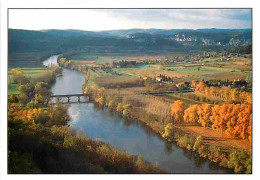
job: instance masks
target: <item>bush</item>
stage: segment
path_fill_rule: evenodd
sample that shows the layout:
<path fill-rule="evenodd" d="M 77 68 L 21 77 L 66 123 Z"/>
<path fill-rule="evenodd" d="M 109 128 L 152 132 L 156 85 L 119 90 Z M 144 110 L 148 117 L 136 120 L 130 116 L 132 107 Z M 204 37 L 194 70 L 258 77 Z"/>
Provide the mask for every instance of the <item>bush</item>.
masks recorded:
<path fill-rule="evenodd" d="M 117 107 L 117 111 L 120 112 L 124 111 L 123 110 L 123 105 L 120 103 L 118 103 Z"/>
<path fill-rule="evenodd" d="M 17 95 L 12 94 L 9 96 L 8 103 L 18 103 L 18 99 Z"/>
<path fill-rule="evenodd" d="M 197 136 L 196 140 L 193 146 L 193 151 L 197 151 L 202 144 L 203 140 L 202 136 Z"/>
<path fill-rule="evenodd" d="M 126 104 L 124 105 L 123 106 L 123 115 L 128 115 L 130 112 L 131 105 L 130 104 Z"/>
<path fill-rule="evenodd" d="M 247 153 L 243 151 L 244 152 L 234 150 L 233 152 L 229 154 L 228 160 L 227 164 L 229 168 L 233 168 L 235 173 L 243 173 L 241 172 L 251 173 L 252 163 L 251 156 Z"/>
<path fill-rule="evenodd" d="M 201 145 L 198 149 L 198 152 L 201 157 L 207 158 L 208 152 L 207 147 L 205 145 Z"/>
<path fill-rule="evenodd" d="M 209 153 L 208 157 L 211 161 L 216 162 L 222 161 L 220 160 L 223 158 L 223 154 L 221 152 L 220 148 L 213 145 L 209 146 Z"/>
<path fill-rule="evenodd" d="M 192 139 L 190 138 L 186 135 L 185 135 L 181 137 L 180 137 L 177 142 L 177 144 L 181 147 L 183 147 L 188 148 L 188 146 L 191 150 L 192 144 Z"/>
<path fill-rule="evenodd" d="M 165 126 L 165 131 L 162 136 L 162 137 L 172 139 L 174 137 L 173 124 L 172 123 L 168 123 L 166 127 Z"/>

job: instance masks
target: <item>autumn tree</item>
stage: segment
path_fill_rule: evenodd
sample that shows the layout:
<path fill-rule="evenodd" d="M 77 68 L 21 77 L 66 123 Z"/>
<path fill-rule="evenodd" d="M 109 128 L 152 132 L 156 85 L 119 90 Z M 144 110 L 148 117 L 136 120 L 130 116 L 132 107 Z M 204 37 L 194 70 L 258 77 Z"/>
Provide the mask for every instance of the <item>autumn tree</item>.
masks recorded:
<path fill-rule="evenodd" d="M 174 102 L 171 107 L 171 112 L 172 118 L 174 122 L 179 123 L 183 122 L 183 118 L 184 114 L 185 106 L 184 102 L 180 100 L 178 100 Z"/>
<path fill-rule="evenodd" d="M 189 124 L 194 124 L 198 123 L 199 118 L 198 113 L 198 111 L 199 105 L 195 104 L 196 105 L 193 105 L 186 109 L 184 113 L 184 122 L 191 123 Z"/>
<path fill-rule="evenodd" d="M 212 106 L 208 104 L 203 104 L 196 109 L 198 109 L 197 114 L 198 112 L 198 122 L 204 127 L 211 127 L 211 123 L 210 118 L 212 110 L 211 111 Z"/>
<path fill-rule="evenodd" d="M 200 81 L 197 85 L 195 89 L 197 91 L 203 92 L 204 91 L 206 86 L 204 82 Z"/>
<path fill-rule="evenodd" d="M 11 73 L 14 75 L 24 74 L 22 73 L 24 72 L 18 69 L 13 68 L 12 70 L 11 68 Z"/>

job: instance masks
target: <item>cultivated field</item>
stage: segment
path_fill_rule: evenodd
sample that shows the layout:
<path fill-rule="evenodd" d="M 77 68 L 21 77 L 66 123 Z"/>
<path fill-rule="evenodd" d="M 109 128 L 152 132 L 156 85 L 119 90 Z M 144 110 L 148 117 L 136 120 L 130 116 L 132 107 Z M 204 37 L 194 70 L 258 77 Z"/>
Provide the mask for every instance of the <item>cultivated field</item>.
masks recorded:
<path fill-rule="evenodd" d="M 247 79 L 252 70 L 251 65 L 252 65 L 252 61 L 251 57 L 235 57 L 230 60 L 226 61 L 221 60 L 221 58 L 205 58 L 198 61 L 192 61 L 188 58 L 187 61 L 179 62 L 169 65 L 163 65 L 159 63 L 153 64 L 138 65 L 134 67 L 122 68 L 113 68 L 113 70 L 119 73 L 123 76 L 128 76 L 137 78 L 140 77 L 155 77 L 161 74 L 170 77 L 179 82 L 183 81 L 200 80 L 211 80 L 215 79 L 224 80 L 230 80 Z M 155 56 L 141 54 L 137 55 L 130 54 L 124 53 L 103 53 L 99 54 L 89 53 L 77 53 L 68 57 L 75 63 L 79 65 L 86 65 L 94 67 L 98 65 L 107 65 L 111 66 L 112 62 L 127 61 L 134 61 L 139 62 L 147 60 L 163 60 L 166 56 L 159 55 L 153 55 Z M 171 58 L 171 56 L 167 56 L 168 57 Z"/>
<path fill-rule="evenodd" d="M 46 59 L 51 56 L 51 54 L 47 52 L 30 52 L 26 53 L 10 53 L 8 59 L 8 68 L 15 68 L 32 67 L 42 67 L 42 61 Z"/>

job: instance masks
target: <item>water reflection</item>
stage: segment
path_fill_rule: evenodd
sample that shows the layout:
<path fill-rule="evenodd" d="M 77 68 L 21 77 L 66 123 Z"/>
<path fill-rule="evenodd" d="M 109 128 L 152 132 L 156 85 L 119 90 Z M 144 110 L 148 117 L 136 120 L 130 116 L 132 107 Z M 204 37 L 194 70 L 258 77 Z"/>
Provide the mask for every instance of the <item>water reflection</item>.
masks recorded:
<path fill-rule="evenodd" d="M 165 152 L 168 156 L 169 155 L 172 153 L 173 153 L 173 143 L 168 141 L 164 141 L 164 144 Z"/>

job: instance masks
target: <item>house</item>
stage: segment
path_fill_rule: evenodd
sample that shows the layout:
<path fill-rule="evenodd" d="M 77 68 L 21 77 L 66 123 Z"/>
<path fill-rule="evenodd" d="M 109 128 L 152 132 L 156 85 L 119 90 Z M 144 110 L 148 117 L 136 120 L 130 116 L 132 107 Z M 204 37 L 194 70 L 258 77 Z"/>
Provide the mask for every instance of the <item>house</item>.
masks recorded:
<path fill-rule="evenodd" d="M 162 78 L 160 77 L 156 77 L 156 81 L 161 82 L 162 80 Z"/>
<path fill-rule="evenodd" d="M 148 78 L 149 77 L 145 76 L 144 75 L 143 80 L 147 80 Z"/>

